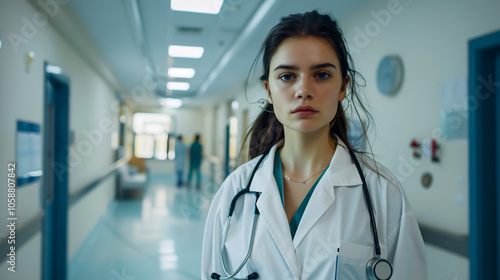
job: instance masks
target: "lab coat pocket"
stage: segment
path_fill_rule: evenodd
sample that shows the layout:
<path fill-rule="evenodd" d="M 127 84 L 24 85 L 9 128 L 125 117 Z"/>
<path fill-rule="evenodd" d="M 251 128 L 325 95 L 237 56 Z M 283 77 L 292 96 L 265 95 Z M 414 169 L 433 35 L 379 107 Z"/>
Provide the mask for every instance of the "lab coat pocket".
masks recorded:
<path fill-rule="evenodd" d="M 350 280 L 367 279 L 366 269 L 367 263 L 374 255 L 374 248 L 370 246 L 361 245 L 344 242 L 341 242 L 337 258 L 336 280 Z"/>

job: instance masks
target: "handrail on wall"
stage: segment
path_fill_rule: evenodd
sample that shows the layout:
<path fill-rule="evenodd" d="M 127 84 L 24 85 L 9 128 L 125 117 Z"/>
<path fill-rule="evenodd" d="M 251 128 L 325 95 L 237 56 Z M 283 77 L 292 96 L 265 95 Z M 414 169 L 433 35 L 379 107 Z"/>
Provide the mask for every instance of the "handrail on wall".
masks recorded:
<path fill-rule="evenodd" d="M 74 192 L 69 194 L 69 205 L 70 207 L 91 191 L 105 179 L 116 171 L 117 169 L 126 164 L 130 161 L 131 157 L 125 157 L 120 159 L 113 163 L 104 170 L 103 173 L 90 183 L 84 187 Z"/>
<path fill-rule="evenodd" d="M 469 235 L 460 235 L 449 233 L 439 229 L 423 224 L 419 224 L 420 229 L 425 243 L 431 244 L 435 246 L 439 247 L 445 250 L 455 253 L 464 257 L 469 258 Z"/>
<path fill-rule="evenodd" d="M 434 245 L 443 249 L 460 255 L 467 258 L 469 257 L 468 235 L 455 235 L 423 224 L 419 224 L 422 235 L 425 242 Z M 69 205 L 70 207 L 77 202 L 96 187 L 104 180 L 115 172 L 130 160 L 130 157 L 124 157 L 107 167 L 100 176 L 84 187 L 77 191 L 70 194 L 69 197 Z M 44 212 L 42 210 L 28 222 L 24 224 L 17 230 L 16 241 L 16 247 L 20 247 L 24 243 L 30 239 L 41 229 Z M 215 172 L 215 166 L 221 164 L 222 160 L 218 157 L 210 155 L 206 157 L 211 165 L 212 176 Z M 7 241 L 8 236 L 0 239 L 0 252 L 8 252 L 9 245 Z M 2 253 L 0 256 L 0 262 L 4 261 L 7 255 Z"/>
<path fill-rule="evenodd" d="M 109 166 L 93 181 L 77 191 L 70 194 L 68 198 L 69 202 L 69 208 L 73 205 L 96 187 L 109 176 L 113 174 L 122 166 L 128 162 L 131 157 L 125 157 L 120 159 L 113 163 Z M 18 248 L 33 237 L 42 228 L 42 224 L 45 212 L 42 210 L 36 214 L 36 216 L 32 218 L 27 222 L 21 225 L 16 231 L 16 247 Z M 8 243 L 8 234 L 5 238 L 0 238 L 0 252 L 7 252 L 10 246 Z M 7 255 L 2 253 L 0 256 L 0 262 L 2 262 L 6 259 Z"/>

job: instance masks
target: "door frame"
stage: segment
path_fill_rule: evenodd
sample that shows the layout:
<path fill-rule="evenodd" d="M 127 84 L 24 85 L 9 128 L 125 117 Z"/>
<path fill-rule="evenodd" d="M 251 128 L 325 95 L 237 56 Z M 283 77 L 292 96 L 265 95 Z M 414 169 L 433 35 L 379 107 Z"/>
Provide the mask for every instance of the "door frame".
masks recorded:
<path fill-rule="evenodd" d="M 469 183 L 469 234 L 470 280 L 489 279 L 500 279 L 500 246 L 499 242 L 500 228 L 500 177 L 500 131 L 499 127 L 500 123 L 500 86 L 500 68 L 498 59 L 500 58 L 500 30 L 469 41 L 469 157 L 469 170 L 470 174 Z"/>
<path fill-rule="evenodd" d="M 69 97 L 70 93 L 69 78 L 61 73 L 60 68 L 44 62 L 44 92 L 45 96 L 44 107 L 44 178 L 42 196 L 42 203 L 44 210 L 44 214 L 42 226 L 42 280 L 67 280 L 67 248 L 68 202 L 69 164 L 68 160 L 69 148 Z"/>

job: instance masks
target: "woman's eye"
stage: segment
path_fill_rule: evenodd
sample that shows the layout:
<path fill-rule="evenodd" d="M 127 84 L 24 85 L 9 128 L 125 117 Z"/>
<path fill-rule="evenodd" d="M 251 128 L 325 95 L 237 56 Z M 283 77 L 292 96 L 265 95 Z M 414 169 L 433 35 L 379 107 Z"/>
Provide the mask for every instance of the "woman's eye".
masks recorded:
<path fill-rule="evenodd" d="M 279 79 L 283 81 L 288 81 L 292 79 L 294 77 L 290 74 L 284 74 L 280 76 Z"/>
<path fill-rule="evenodd" d="M 329 78 L 331 75 L 328 73 L 324 72 L 319 72 L 321 73 L 317 73 L 316 77 L 317 75 L 318 78 L 323 80 Z"/>

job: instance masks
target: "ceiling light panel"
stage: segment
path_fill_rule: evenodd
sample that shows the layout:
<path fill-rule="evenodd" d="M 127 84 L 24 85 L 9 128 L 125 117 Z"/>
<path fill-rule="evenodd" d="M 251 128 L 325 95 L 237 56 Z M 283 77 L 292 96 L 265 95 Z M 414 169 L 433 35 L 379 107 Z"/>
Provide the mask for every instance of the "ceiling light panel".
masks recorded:
<path fill-rule="evenodd" d="M 191 68 L 176 68 L 172 67 L 168 69 L 168 76 L 174 78 L 193 78 L 195 74 L 195 69 Z"/>
<path fill-rule="evenodd" d="M 160 104 L 171 108 L 179 108 L 181 107 L 183 103 L 182 100 L 178 99 L 167 98 L 163 98 L 159 100 Z"/>
<path fill-rule="evenodd" d="M 186 46 L 171 45 L 168 49 L 168 53 L 170 57 L 176 57 L 195 58 L 201 58 L 204 52 L 204 48 L 202 47 Z"/>
<path fill-rule="evenodd" d="M 189 90 L 190 86 L 190 84 L 186 82 L 168 82 L 167 85 L 167 89 L 172 90 L 186 91 Z"/>
<path fill-rule="evenodd" d="M 212 14 L 218 14 L 223 4 L 224 0 L 171 0 L 171 9 L 175 11 L 179 11 L 199 13 Z"/>

